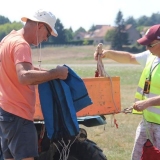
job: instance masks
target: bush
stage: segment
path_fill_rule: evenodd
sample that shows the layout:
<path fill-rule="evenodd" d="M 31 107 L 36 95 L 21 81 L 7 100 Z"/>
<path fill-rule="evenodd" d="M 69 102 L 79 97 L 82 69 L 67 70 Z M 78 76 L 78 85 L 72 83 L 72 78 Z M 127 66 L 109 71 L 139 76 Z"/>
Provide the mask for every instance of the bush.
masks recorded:
<path fill-rule="evenodd" d="M 137 53 L 142 52 L 146 50 L 146 47 L 142 45 L 140 45 L 137 43 L 133 45 L 128 47 L 127 45 L 127 47 L 123 47 L 122 50 L 125 51 L 133 53 Z"/>

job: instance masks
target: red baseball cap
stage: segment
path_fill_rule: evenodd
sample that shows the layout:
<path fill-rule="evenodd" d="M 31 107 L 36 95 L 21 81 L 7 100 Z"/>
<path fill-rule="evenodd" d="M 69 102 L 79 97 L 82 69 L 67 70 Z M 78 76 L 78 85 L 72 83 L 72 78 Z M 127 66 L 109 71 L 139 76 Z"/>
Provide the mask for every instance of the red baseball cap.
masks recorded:
<path fill-rule="evenodd" d="M 152 43 L 150 42 L 153 42 L 155 40 L 160 40 L 160 25 L 158 24 L 159 25 L 155 25 L 148 29 L 145 35 L 141 38 L 137 40 L 138 43 L 142 45 L 148 45 Z"/>

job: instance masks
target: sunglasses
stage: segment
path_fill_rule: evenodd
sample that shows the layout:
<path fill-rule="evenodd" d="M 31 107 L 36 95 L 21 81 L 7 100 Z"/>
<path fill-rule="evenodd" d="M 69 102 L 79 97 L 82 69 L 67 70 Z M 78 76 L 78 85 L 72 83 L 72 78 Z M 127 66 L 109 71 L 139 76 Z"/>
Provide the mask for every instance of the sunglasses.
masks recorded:
<path fill-rule="evenodd" d="M 44 24 L 45 27 L 48 33 L 47 36 L 48 39 L 51 35 L 51 33 L 47 26 L 47 25 Z"/>
<path fill-rule="evenodd" d="M 147 45 L 147 47 L 151 48 L 155 46 L 160 43 L 160 40 L 159 42 L 155 42 L 157 43 Z"/>

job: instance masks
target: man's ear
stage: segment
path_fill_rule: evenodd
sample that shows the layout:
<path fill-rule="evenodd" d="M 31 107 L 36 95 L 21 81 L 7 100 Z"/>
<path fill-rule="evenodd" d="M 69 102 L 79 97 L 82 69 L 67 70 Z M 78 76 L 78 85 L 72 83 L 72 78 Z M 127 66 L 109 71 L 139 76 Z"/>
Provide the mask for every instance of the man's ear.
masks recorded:
<path fill-rule="evenodd" d="M 40 29 L 44 26 L 43 25 L 42 23 L 38 23 L 38 29 Z"/>

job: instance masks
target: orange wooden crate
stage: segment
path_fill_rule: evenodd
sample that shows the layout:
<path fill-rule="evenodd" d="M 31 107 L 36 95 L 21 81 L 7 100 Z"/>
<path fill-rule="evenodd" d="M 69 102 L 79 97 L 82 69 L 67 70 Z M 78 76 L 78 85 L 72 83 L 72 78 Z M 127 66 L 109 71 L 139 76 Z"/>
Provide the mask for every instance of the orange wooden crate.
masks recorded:
<path fill-rule="evenodd" d="M 83 78 L 83 80 L 85 84 L 88 91 L 88 93 L 92 100 L 93 104 L 85 108 L 78 112 L 77 111 L 77 116 L 79 117 L 86 116 L 101 115 L 105 115 L 115 113 L 119 113 L 121 110 L 120 91 L 120 78 L 118 77 L 96 77 L 92 78 Z M 36 96 L 37 100 L 36 101 L 36 105 L 34 119 L 37 120 L 43 120 L 43 116 L 41 110 L 40 102 L 39 99 L 38 90 L 36 87 Z"/>
<path fill-rule="evenodd" d="M 92 100 L 93 104 L 83 109 L 77 113 L 77 116 L 81 117 L 81 116 L 100 115 L 105 115 L 115 113 L 119 113 L 121 109 L 120 94 L 120 78 L 118 77 L 110 77 L 112 78 L 104 77 L 97 77 L 93 78 L 85 78 L 83 79 L 89 94 Z"/>

